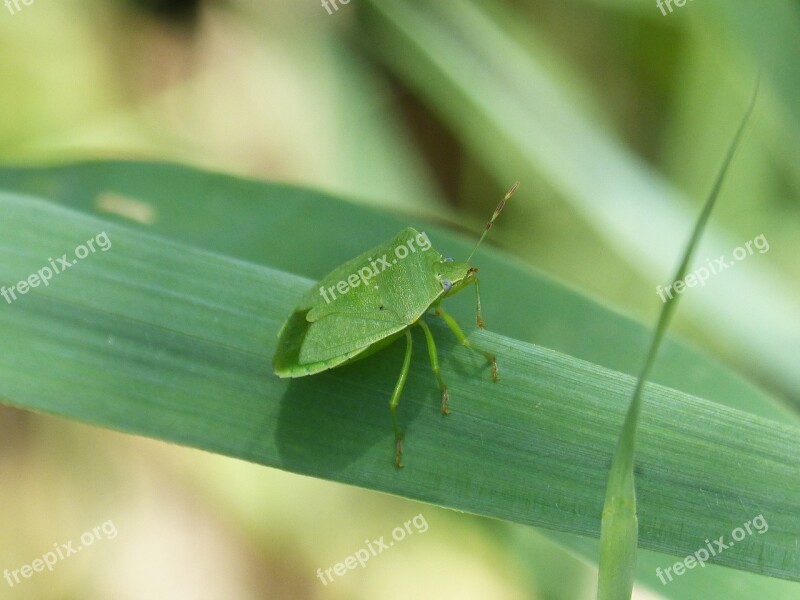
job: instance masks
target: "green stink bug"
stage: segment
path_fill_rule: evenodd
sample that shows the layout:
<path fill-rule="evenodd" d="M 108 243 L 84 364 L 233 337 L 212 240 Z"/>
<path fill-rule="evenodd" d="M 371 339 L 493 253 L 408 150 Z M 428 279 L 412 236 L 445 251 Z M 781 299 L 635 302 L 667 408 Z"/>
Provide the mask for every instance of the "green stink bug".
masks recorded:
<path fill-rule="evenodd" d="M 481 308 L 477 270 L 468 263 L 516 188 L 516 183 L 499 203 L 476 245 L 465 262 L 459 262 L 445 257 L 432 248 L 426 234 L 409 227 L 401 231 L 391 240 L 366 252 L 336 268 L 306 292 L 281 329 L 273 363 L 275 374 L 284 379 L 311 375 L 359 360 L 376 352 L 403 336 L 406 340 L 406 351 L 400 375 L 390 399 L 390 411 L 395 433 L 395 465 L 402 468 L 403 435 L 397 423 L 396 409 L 409 372 L 412 342 L 410 328 L 416 324 L 423 330 L 428 347 L 430 361 L 441 391 L 441 413 L 448 414 L 448 389 L 440 373 L 437 353 L 432 333 L 422 317 L 431 309 L 442 318 L 463 345 L 484 355 L 490 363 L 494 382 L 498 381 L 496 356 L 471 344 L 456 322 L 440 305 L 442 299 L 474 283 L 477 297 L 477 326 L 484 328 Z"/>

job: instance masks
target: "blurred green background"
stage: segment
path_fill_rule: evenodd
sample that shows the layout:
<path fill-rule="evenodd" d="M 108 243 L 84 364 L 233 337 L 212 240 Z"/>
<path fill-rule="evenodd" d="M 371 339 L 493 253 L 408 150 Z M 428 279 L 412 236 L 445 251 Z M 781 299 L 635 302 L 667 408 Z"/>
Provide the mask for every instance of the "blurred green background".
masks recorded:
<path fill-rule="evenodd" d="M 650 324 L 661 306 L 654 286 L 666 284 L 761 69 L 759 106 L 727 180 L 696 266 L 764 234 L 771 248 L 685 295 L 673 332 L 724 363 L 789 407 L 800 407 L 800 260 L 800 204 L 800 4 L 790 1 L 695 0 L 665 16 L 652 1 L 572 0 L 442 3 L 354 0 L 329 14 L 317 1 L 119 2 L 38 0 L 14 13 L 0 5 L 0 161 L 8 165 L 60 163 L 88 158 L 124 158 L 174 161 L 245 176 L 314 187 L 419 220 L 431 218 L 477 233 L 505 189 L 516 179 L 523 183 L 488 241 L 622 313 Z M 15 568 L 110 518 L 120 534 L 11 589 L 0 580 L 0 598 L 593 598 L 595 568 L 529 528 L 508 527 L 442 509 L 0 406 L 0 569 Z M 314 575 L 421 512 L 430 527 L 368 565 L 324 587 Z M 664 590 L 640 588 L 636 597 L 652 598 Z"/>

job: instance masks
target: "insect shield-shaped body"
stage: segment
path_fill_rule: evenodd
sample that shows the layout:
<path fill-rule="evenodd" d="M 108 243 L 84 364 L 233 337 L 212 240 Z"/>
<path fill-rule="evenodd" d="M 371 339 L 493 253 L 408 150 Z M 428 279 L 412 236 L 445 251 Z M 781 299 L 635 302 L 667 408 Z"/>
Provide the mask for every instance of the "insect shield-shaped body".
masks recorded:
<path fill-rule="evenodd" d="M 431 309 L 444 320 L 462 344 L 484 355 L 491 365 L 493 380 L 498 380 L 495 356 L 472 345 L 453 318 L 440 307 L 441 300 L 471 284 L 475 285 L 477 300 L 477 325 L 483 328 L 477 272 L 469 263 L 472 255 L 463 263 L 444 257 L 433 248 L 427 235 L 407 227 L 389 241 L 366 252 L 333 270 L 304 295 L 281 329 L 272 367 L 279 377 L 300 377 L 314 374 L 359 360 L 380 350 L 401 337 L 405 338 L 406 350 L 401 372 L 390 400 L 390 411 L 396 438 L 395 465 L 402 468 L 403 435 L 397 424 L 396 410 L 409 371 L 412 342 L 410 327 L 417 324 L 424 332 L 434 373 L 440 386 L 442 414 L 447 414 L 448 389 L 441 377 L 433 335 L 422 317 Z M 516 188 L 516 183 L 499 204 L 475 248 L 479 246 L 507 200 Z"/>

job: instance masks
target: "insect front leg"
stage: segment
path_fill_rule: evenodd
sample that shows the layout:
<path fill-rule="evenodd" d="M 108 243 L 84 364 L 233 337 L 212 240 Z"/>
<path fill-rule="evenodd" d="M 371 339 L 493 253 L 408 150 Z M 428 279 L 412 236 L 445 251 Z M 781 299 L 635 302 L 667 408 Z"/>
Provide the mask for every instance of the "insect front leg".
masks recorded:
<path fill-rule="evenodd" d="M 437 352 L 434 340 L 431 332 L 427 324 L 421 319 L 416 322 L 423 330 L 426 338 L 432 369 L 438 381 L 441 392 L 441 411 L 443 415 L 447 415 L 449 411 L 447 404 L 449 396 L 448 389 L 441 376 Z"/>
<path fill-rule="evenodd" d="M 496 357 L 489 352 L 479 348 L 470 342 L 453 317 L 438 305 L 435 310 L 436 315 L 441 317 L 453 332 L 461 344 L 471 349 L 484 355 L 490 363 L 492 372 L 492 379 L 496 383 L 499 379 L 496 361 Z"/>
<path fill-rule="evenodd" d="M 399 468 L 403 468 L 401 457 L 403 450 L 403 435 L 398 425 L 396 411 L 410 368 L 410 364 L 412 345 L 412 339 L 409 329 L 405 329 L 406 345 L 406 349 L 403 364 L 399 378 L 395 386 L 390 402 L 390 412 L 394 428 L 396 441 L 395 456 L 395 466 Z"/>

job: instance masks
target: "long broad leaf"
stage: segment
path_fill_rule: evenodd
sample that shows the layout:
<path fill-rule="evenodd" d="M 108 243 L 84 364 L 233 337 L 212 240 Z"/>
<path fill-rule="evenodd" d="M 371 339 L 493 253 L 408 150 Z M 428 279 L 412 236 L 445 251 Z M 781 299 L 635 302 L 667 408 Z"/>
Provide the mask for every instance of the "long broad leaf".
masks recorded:
<path fill-rule="evenodd" d="M 421 218 L 404 217 L 353 204 L 328 194 L 301 188 L 237 178 L 171 164 L 121 161 L 95 161 L 54 167 L 0 168 L 0 188 L 45 197 L 101 218 L 145 230 L 204 249 L 316 279 L 371 246 L 380 243 L 408 224 L 423 228 Z M 616 371 L 637 375 L 641 361 L 640 348 L 647 342 L 648 328 L 627 318 L 535 270 L 484 244 L 475 263 L 481 266 L 483 307 L 491 330 L 524 341 L 541 345 Z M 775 420 L 788 420 L 800 427 L 800 417 L 722 365 L 686 345 L 667 339 L 652 378 L 657 383 Z M 476 242 L 429 223 L 424 229 L 439 248 L 454 257 L 465 257 Z M 464 323 L 474 320 L 474 303 L 456 296 L 452 310 Z"/>
<path fill-rule="evenodd" d="M 503 380 L 493 385 L 482 362 L 450 341 L 444 327 L 434 324 L 450 389 L 452 416 L 438 415 L 435 386 L 423 352 L 415 354 L 400 416 L 407 435 L 405 471 L 392 468 L 392 436 L 386 403 L 403 351 L 396 346 L 358 363 L 290 384 L 273 377 L 269 364 L 278 327 L 311 280 L 207 252 L 82 215 L 39 200 L 0 194 L 0 280 L 10 286 L 103 231 L 113 243 L 110 250 L 89 255 L 59 276 L 0 307 L 0 334 L 11 349 L 0 357 L 0 395 L 8 403 L 213 451 L 284 469 L 353 484 L 489 516 L 597 537 L 606 472 L 633 378 L 557 352 L 493 334 L 480 334 L 481 342 L 497 353 Z M 643 547 L 685 556 L 710 532 L 726 531 L 762 512 L 769 523 L 769 534 L 752 536 L 714 559 L 717 563 L 797 580 L 800 557 L 797 546 L 800 437 L 796 428 L 739 412 L 674 390 L 653 385 L 644 398 L 639 482 Z"/>

